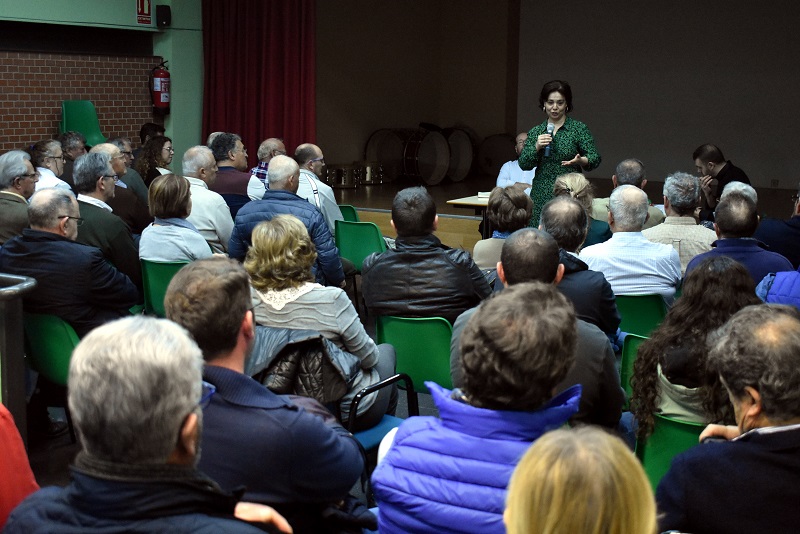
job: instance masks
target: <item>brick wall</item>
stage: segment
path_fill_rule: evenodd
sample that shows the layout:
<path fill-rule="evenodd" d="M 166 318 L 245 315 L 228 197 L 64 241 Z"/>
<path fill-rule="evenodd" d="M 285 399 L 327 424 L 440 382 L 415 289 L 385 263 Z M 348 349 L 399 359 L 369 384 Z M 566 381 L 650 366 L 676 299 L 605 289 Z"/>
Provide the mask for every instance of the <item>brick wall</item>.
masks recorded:
<path fill-rule="evenodd" d="M 40 140 L 56 136 L 61 118 L 61 101 L 66 100 L 91 100 L 96 108 L 102 133 L 107 136 L 129 136 L 137 146 L 139 129 L 144 122 L 164 123 L 162 118 L 153 115 L 148 87 L 149 71 L 160 62 L 162 58 L 17 52 L 0 52 L 0 153 L 24 147 Z"/>

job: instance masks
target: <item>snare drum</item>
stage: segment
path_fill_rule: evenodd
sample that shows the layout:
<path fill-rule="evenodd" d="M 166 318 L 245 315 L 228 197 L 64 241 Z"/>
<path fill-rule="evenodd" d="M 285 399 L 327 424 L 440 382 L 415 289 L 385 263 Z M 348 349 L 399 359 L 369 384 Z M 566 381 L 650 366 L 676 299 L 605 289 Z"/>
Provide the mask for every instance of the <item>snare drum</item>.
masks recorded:
<path fill-rule="evenodd" d="M 377 161 L 357 161 L 352 164 L 356 167 L 356 174 L 357 180 L 360 185 L 366 185 L 381 184 L 388 180 L 386 178 L 384 174 L 382 164 Z"/>
<path fill-rule="evenodd" d="M 352 165 L 327 165 L 327 179 L 330 186 L 335 189 L 352 189 L 357 188 L 358 184 L 356 173 L 356 167 Z"/>

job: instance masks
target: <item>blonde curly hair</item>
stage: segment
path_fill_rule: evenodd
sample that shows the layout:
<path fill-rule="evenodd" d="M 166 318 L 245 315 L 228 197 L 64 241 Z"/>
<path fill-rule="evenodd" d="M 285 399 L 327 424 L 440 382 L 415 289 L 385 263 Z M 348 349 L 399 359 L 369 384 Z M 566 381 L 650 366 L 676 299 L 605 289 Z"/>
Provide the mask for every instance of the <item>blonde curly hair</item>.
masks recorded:
<path fill-rule="evenodd" d="M 555 182 L 553 194 L 557 196 L 568 194 L 579 202 L 587 211 L 587 213 L 591 213 L 592 203 L 594 196 L 594 188 L 585 176 L 579 173 L 568 173 L 558 177 Z"/>
<path fill-rule="evenodd" d="M 247 253 L 244 266 L 250 276 L 253 287 L 261 291 L 271 290 L 281 290 L 299 286 L 308 281 L 314 281 L 311 269 L 317 258 L 316 250 L 305 226 L 299 219 L 291 215 L 277 215 L 272 219 L 258 224 L 252 232 L 250 248 Z"/>

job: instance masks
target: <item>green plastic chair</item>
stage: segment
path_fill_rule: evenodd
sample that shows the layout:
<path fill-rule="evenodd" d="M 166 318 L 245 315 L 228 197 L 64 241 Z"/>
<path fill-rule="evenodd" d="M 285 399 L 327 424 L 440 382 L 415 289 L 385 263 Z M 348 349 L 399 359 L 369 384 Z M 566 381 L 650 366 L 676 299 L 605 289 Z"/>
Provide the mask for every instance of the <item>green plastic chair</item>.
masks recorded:
<path fill-rule="evenodd" d="M 654 492 L 660 481 L 670 468 L 672 460 L 675 456 L 698 444 L 700 434 L 707 425 L 700 423 L 682 421 L 655 414 L 655 419 L 653 432 L 645 442 L 637 441 L 636 454 L 640 460 Z"/>
<path fill-rule="evenodd" d="M 344 221 L 351 222 L 360 222 L 359 216 L 355 207 L 351 205 L 338 205 L 342 214 Z"/>
<path fill-rule="evenodd" d="M 621 317 L 620 329 L 624 332 L 630 333 L 645 337 L 649 337 L 651 333 L 662 321 L 666 314 L 667 310 L 662 296 L 656 294 L 616 296 L 616 305 Z"/>
<path fill-rule="evenodd" d="M 364 260 L 369 255 L 376 252 L 380 253 L 386 251 L 386 244 L 380 230 L 376 224 L 369 222 L 338 221 L 338 219 L 335 223 L 335 242 L 341 257 L 349 260 L 354 264 L 356 273 L 353 277 L 354 295 L 357 313 L 359 311 L 360 301 L 358 293 L 358 286 L 354 277 L 360 274 Z"/>
<path fill-rule="evenodd" d="M 409 375 L 417 392 L 428 392 L 423 382 L 432 381 L 446 388 L 452 389 L 452 381 L 450 373 L 450 342 L 452 335 L 452 325 L 445 319 L 440 317 L 422 318 L 406 318 L 391 316 L 381 316 L 376 319 L 377 343 L 389 343 L 395 347 L 397 358 L 397 372 Z"/>
<path fill-rule="evenodd" d="M 30 367 L 55 384 L 66 387 L 68 379 L 69 366 L 72 352 L 79 342 L 79 338 L 71 325 L 54 315 L 29 313 L 25 312 L 23 316 L 25 339 L 26 360 Z M 73 424 L 65 397 L 63 403 L 72 442 L 76 441 Z"/>
<path fill-rule="evenodd" d="M 144 297 L 146 314 L 163 318 L 165 317 L 164 298 L 168 285 L 175 274 L 184 266 L 189 262 L 157 262 L 141 259 Z"/>
<path fill-rule="evenodd" d="M 626 397 L 626 401 L 624 409 L 628 409 L 630 400 L 632 393 L 631 378 L 633 374 L 634 363 L 640 344 L 649 338 L 632 334 L 628 334 L 625 338 L 623 344 L 620 369 L 620 382 L 625 392 Z"/>
<path fill-rule="evenodd" d="M 62 102 L 62 118 L 59 125 L 59 132 L 63 133 L 67 131 L 77 131 L 83 134 L 86 138 L 86 142 L 87 146 L 93 146 L 106 142 L 107 137 L 102 134 L 94 104 L 88 100 L 66 100 Z"/>

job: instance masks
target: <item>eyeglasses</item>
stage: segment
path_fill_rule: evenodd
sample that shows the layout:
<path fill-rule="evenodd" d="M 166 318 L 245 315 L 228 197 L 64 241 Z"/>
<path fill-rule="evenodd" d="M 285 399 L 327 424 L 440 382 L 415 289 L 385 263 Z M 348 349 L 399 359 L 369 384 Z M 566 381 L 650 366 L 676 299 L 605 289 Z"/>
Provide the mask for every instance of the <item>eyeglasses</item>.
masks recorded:
<path fill-rule="evenodd" d="M 67 160 L 63 154 L 59 156 L 48 156 L 43 159 L 53 159 L 60 160 L 63 162 Z"/>
<path fill-rule="evenodd" d="M 162 151 L 167 151 L 171 153 L 175 153 L 174 148 L 170 147 L 164 147 L 163 146 Z"/>
<path fill-rule="evenodd" d="M 201 398 L 198 404 L 201 409 L 205 409 L 209 405 L 212 398 L 216 391 L 216 387 L 213 385 L 205 381 L 202 381 L 202 393 Z"/>
<path fill-rule="evenodd" d="M 287 152 L 284 150 L 273 149 L 273 156 L 278 155 L 287 155 Z"/>
<path fill-rule="evenodd" d="M 115 159 L 122 159 L 126 157 L 127 156 L 123 153 L 119 153 L 121 154 L 115 156 L 111 158 L 112 160 Z"/>
<path fill-rule="evenodd" d="M 320 162 L 324 164 L 325 162 L 324 157 L 319 157 L 321 158 L 315 158 L 310 160 L 310 163 Z"/>
<path fill-rule="evenodd" d="M 65 218 L 75 220 L 77 226 L 81 226 L 85 220 L 79 217 L 75 217 L 67 215 L 62 215 L 64 216 L 58 216 L 59 220 Z"/>
<path fill-rule="evenodd" d="M 800 194 L 796 194 L 792 196 L 792 201 L 796 203 L 799 199 L 800 201 Z"/>
<path fill-rule="evenodd" d="M 131 151 L 122 151 L 121 154 L 126 157 L 133 157 L 133 152 Z"/>
<path fill-rule="evenodd" d="M 39 172 L 38 171 L 36 172 L 19 175 L 18 178 L 24 178 L 37 179 L 41 176 Z"/>
<path fill-rule="evenodd" d="M 116 174 L 112 174 L 114 175 L 103 175 L 102 178 L 109 178 L 113 179 L 115 183 L 119 181 L 119 176 Z"/>

